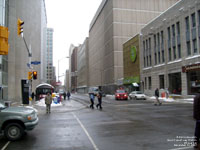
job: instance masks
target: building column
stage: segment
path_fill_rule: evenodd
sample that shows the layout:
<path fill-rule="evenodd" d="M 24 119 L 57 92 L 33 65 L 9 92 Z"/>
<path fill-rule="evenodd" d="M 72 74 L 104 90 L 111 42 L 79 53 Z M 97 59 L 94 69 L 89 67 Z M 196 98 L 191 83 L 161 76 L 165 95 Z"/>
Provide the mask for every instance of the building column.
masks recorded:
<path fill-rule="evenodd" d="M 181 73 L 181 78 L 182 82 L 181 80 L 182 84 L 182 93 L 181 94 L 185 96 L 188 95 L 188 91 L 187 80 L 187 73 Z"/>

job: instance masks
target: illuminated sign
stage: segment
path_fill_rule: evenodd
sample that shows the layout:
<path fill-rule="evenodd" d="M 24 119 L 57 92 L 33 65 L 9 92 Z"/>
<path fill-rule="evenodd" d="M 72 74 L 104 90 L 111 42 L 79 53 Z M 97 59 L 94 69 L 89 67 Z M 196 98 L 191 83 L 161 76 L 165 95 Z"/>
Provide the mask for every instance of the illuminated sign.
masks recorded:
<path fill-rule="evenodd" d="M 131 54 L 130 58 L 131 56 L 131 61 L 134 63 L 136 60 L 137 54 L 137 50 L 135 46 L 131 46 Z"/>

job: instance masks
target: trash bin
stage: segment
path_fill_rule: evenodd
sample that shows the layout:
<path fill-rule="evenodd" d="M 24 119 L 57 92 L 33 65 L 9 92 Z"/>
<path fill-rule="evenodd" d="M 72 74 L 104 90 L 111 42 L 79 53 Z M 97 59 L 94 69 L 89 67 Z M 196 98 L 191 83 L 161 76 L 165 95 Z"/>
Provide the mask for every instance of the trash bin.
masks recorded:
<path fill-rule="evenodd" d="M 165 92 L 162 92 L 161 95 L 162 98 L 166 97 L 165 96 Z"/>
<path fill-rule="evenodd" d="M 10 107 L 11 105 L 11 101 L 4 101 L 4 105 L 7 107 Z"/>

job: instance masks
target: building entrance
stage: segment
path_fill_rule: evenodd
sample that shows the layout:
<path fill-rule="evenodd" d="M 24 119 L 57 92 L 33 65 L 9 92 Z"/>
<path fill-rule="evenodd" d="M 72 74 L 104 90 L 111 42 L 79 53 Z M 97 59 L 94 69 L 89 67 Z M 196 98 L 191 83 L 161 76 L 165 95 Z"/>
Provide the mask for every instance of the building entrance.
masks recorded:
<path fill-rule="evenodd" d="M 169 74 L 169 92 L 173 94 L 181 94 L 182 88 L 181 90 L 182 85 L 181 80 L 181 73 L 172 73 L 174 74 Z"/>

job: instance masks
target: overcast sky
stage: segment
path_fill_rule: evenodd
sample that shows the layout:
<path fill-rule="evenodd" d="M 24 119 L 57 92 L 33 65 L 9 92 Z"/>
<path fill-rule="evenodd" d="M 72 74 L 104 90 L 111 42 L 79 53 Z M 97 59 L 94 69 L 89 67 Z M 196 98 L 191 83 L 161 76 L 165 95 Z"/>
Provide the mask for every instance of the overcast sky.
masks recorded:
<path fill-rule="evenodd" d="M 53 53 L 54 57 L 53 62 L 54 66 L 56 66 L 56 73 L 58 70 L 58 59 L 59 61 L 59 75 L 63 75 L 66 69 L 68 69 L 68 59 L 61 59 L 67 56 L 69 56 L 69 48 L 72 43 L 76 46 L 83 43 L 86 37 L 88 37 L 89 33 L 89 26 L 102 0 L 46 0 L 47 24 L 47 26 L 54 29 Z"/>

